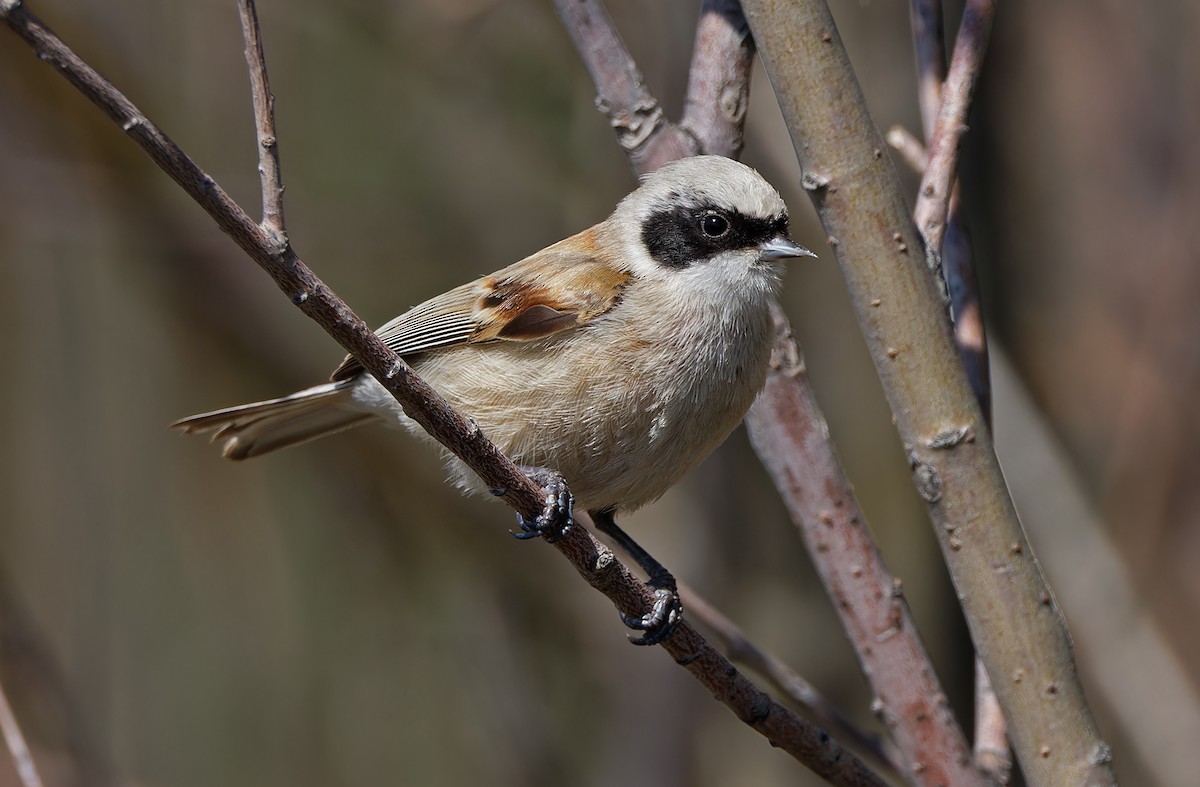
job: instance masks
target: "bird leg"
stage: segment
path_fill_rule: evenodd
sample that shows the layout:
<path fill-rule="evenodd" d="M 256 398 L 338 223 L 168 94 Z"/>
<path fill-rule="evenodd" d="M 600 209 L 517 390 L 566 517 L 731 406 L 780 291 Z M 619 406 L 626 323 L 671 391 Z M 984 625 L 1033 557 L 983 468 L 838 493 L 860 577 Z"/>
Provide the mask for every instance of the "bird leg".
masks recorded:
<path fill-rule="evenodd" d="M 597 528 L 611 538 L 622 549 L 635 560 L 648 576 L 647 586 L 653 591 L 654 599 L 651 611 L 641 617 L 620 613 L 625 626 L 645 633 L 639 637 L 631 637 L 631 642 L 636 645 L 655 645 L 669 637 L 682 617 L 683 611 L 677 591 L 676 581 L 670 572 L 618 526 L 615 522 L 612 508 L 589 512 Z"/>

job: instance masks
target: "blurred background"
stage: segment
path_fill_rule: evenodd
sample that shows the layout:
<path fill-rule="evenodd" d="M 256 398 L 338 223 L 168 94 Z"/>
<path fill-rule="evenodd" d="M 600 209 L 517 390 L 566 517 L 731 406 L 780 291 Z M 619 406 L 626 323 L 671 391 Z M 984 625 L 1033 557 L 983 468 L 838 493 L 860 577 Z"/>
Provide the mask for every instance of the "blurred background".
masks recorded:
<path fill-rule="evenodd" d="M 0 368 L 0 674 L 50 784 L 110 785 L 609 785 L 816 784 L 816 780 L 741 724 L 659 650 L 631 648 L 609 602 L 585 586 L 550 548 L 511 539 L 512 513 L 496 503 L 457 497 L 430 451 L 398 432 L 368 428 L 239 465 L 165 427 L 187 414 L 285 393 L 323 379 L 343 355 L 123 134 L 9 34 L 0 34 Z M 1125 784 L 1184 784 L 1194 771 L 1200 650 L 1200 481 L 1196 469 L 1200 374 L 1200 105 L 1200 7 L 1190 0 L 1156 2 L 1002 3 L 966 151 L 964 178 L 995 359 L 997 445 L 1026 526 L 1069 620 L 1089 696 Z M 277 106 L 290 235 L 301 256 L 370 323 L 381 324 L 405 308 L 600 220 L 635 182 L 593 100 L 594 91 L 549 3 L 529 0 L 263 1 L 259 10 Z M 624 522 L 649 550 L 870 729 L 870 694 L 782 506 L 741 432 L 665 498 Z M 841 456 L 964 724 L 970 725 L 972 655 L 959 612 L 831 255 L 789 271 L 784 297 Z M 238 16 L 228 0 L 31 0 L 27 5 L 146 112 L 254 215 L 258 212 L 256 156 Z M 832 3 L 878 125 L 919 129 L 906 3 Z M 656 96 L 679 116 L 698 3 L 613 1 L 610 9 Z M 753 85 L 745 158 L 778 185 L 792 208 L 795 239 L 819 251 L 825 248 L 768 84 L 760 69 Z M 0 754 L 0 785 L 16 779 Z"/>

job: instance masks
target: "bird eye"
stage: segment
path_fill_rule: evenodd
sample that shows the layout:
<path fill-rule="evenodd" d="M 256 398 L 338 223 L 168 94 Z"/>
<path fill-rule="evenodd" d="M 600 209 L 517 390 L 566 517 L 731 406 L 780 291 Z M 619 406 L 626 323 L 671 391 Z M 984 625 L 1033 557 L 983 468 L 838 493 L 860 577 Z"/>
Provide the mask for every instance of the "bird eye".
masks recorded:
<path fill-rule="evenodd" d="M 700 227 L 703 233 L 710 238 L 720 238 L 728 232 L 730 227 L 729 220 L 724 216 L 719 213 L 714 212 L 704 213 L 700 220 Z"/>

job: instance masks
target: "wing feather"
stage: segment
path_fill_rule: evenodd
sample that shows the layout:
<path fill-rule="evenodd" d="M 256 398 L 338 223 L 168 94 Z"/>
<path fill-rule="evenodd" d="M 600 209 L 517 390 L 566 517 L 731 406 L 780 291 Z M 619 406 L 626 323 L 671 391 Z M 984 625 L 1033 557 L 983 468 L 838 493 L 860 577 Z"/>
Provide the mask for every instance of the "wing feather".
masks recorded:
<path fill-rule="evenodd" d="M 600 253 L 596 227 L 547 248 L 501 271 L 444 293 L 418 305 L 378 329 L 377 334 L 397 355 L 406 356 L 467 344 L 494 341 L 527 341 L 552 335 L 584 325 L 617 305 L 631 274 Z M 346 379 L 362 372 L 362 367 L 351 357 L 347 357 L 333 374 L 332 380 Z"/>

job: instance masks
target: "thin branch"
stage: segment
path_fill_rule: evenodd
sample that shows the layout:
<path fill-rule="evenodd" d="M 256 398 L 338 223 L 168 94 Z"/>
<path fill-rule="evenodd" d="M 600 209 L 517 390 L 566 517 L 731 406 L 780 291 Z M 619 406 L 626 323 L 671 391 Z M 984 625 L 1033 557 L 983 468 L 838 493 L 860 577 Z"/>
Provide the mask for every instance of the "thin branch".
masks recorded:
<path fill-rule="evenodd" d="M 931 259 L 935 264 L 940 259 L 950 301 L 955 344 L 989 429 L 992 424 L 992 399 L 986 335 L 967 222 L 962 207 L 959 179 L 951 174 L 950 196 L 945 217 L 945 233 L 940 245 L 932 246 Z M 918 98 L 926 141 L 932 145 L 943 104 L 957 98 L 946 91 L 947 102 L 943 102 L 943 84 L 946 78 L 944 25 L 940 0 L 911 0 L 911 14 L 918 75 Z M 986 670 L 977 659 L 975 673 L 976 681 L 975 732 L 974 748 L 976 764 L 997 783 L 1008 783 L 1011 767 L 1006 723 Z M 954 55 L 959 59 L 959 47 L 981 48 L 975 41 L 960 36 Z M 927 154 L 915 170 L 924 176 L 931 169 Z M 917 213 L 914 217 L 920 231 L 922 226 Z M 888 142 L 896 144 L 890 133 Z M 927 251 L 931 240 L 926 236 Z"/>
<path fill-rule="evenodd" d="M 889 129 L 885 137 L 887 142 L 900 156 L 905 163 L 918 174 L 923 173 L 928 163 L 928 152 L 923 142 L 903 126 L 896 125 Z"/>
<path fill-rule="evenodd" d="M 937 270 L 940 262 L 952 182 L 956 175 L 960 143 L 967 128 L 966 121 L 972 93 L 985 55 L 994 17 L 996 0 L 967 0 L 949 71 L 941 93 L 941 102 L 936 125 L 929 146 L 929 166 L 925 169 L 914 212 L 916 223 L 925 240 L 926 251 Z"/>
<path fill-rule="evenodd" d="M 990 679 L 982 662 L 976 658 L 976 670 L 975 681 L 976 693 L 974 762 L 996 784 L 1008 784 L 1011 776 L 1012 757 L 1007 737 L 1007 725 Z"/>
<path fill-rule="evenodd" d="M 765 677 L 780 692 L 798 707 L 807 711 L 814 719 L 837 737 L 859 751 L 865 753 L 877 764 L 897 776 L 907 770 L 902 754 L 894 745 L 876 735 L 866 733 L 847 718 L 814 686 L 774 655 L 762 649 L 749 639 L 741 629 L 689 586 L 681 582 L 678 586 L 682 601 L 689 615 L 708 629 L 719 640 L 730 659 L 743 665 Z"/>
<path fill-rule="evenodd" d="M 744 0 L 743 4 L 804 173 L 804 181 L 835 252 L 911 466 L 917 491 L 924 499 L 976 645 L 1011 725 L 1014 748 L 1031 784 L 1113 784 L 1110 750 L 1101 740 L 1080 685 L 1065 624 L 1018 519 L 993 450 L 991 436 L 953 346 L 938 289 L 930 269 L 919 260 L 920 241 L 902 196 L 899 180 L 871 118 L 828 7 L 824 0 Z"/>
<path fill-rule="evenodd" d="M 490 488 L 503 490 L 501 497 L 526 518 L 536 517 L 543 508 L 542 491 L 470 423 L 454 410 L 398 357 L 296 255 L 289 244 L 253 222 L 239 206 L 119 91 L 79 58 L 63 42 L 15 0 L 0 0 L 0 14 L 11 29 L 115 122 L 214 219 L 220 228 L 266 271 L 301 310 L 325 329 L 396 397 L 408 415 L 475 470 Z M 773 700 L 742 675 L 692 627 L 684 621 L 661 646 L 747 724 L 831 783 L 842 785 L 884 785 L 880 779 L 831 738 Z M 654 602 L 650 593 L 606 548 L 577 526 L 553 543 L 590 585 L 604 593 L 626 614 L 643 616 Z"/>
<path fill-rule="evenodd" d="M 941 0 L 911 0 L 910 13 L 917 69 L 918 104 L 926 137 L 933 133 L 941 106 L 942 90 L 946 75 L 946 64 L 943 9 Z M 916 172 L 923 173 L 926 168 L 923 164 Z"/>
<path fill-rule="evenodd" d="M 665 121 L 662 107 L 646 88 L 643 76 L 634 63 L 619 35 L 603 3 L 598 0 L 555 0 L 555 6 L 598 90 L 596 106 L 608 119 L 636 172 L 643 173 L 653 171 L 666 162 L 697 153 L 696 142 L 677 126 Z"/>
<path fill-rule="evenodd" d="M 984 785 L 981 774 L 971 766 L 966 738 L 954 718 L 931 661 L 921 641 L 900 584 L 887 569 L 828 437 L 828 426 L 811 391 L 802 358 L 781 310 L 774 313 L 776 339 L 766 386 L 746 419 L 750 438 L 781 494 L 810 554 L 876 697 L 872 705 L 910 764 L 905 775 L 919 785 Z"/>
<path fill-rule="evenodd" d="M 251 0 L 239 0 L 238 7 L 245 43 L 245 53 L 250 80 L 257 139 L 259 144 L 259 168 L 263 208 L 262 226 L 277 235 L 283 244 L 287 241 L 283 209 L 283 193 L 278 146 L 275 132 L 274 97 L 270 89 L 255 3 Z"/>
<path fill-rule="evenodd" d="M 8 749 L 23 787 L 42 787 L 43 783 L 39 775 L 31 753 L 2 686 L 0 684 L 0 727 Z M 0 10 L 8 11 L 1 6 Z"/>

